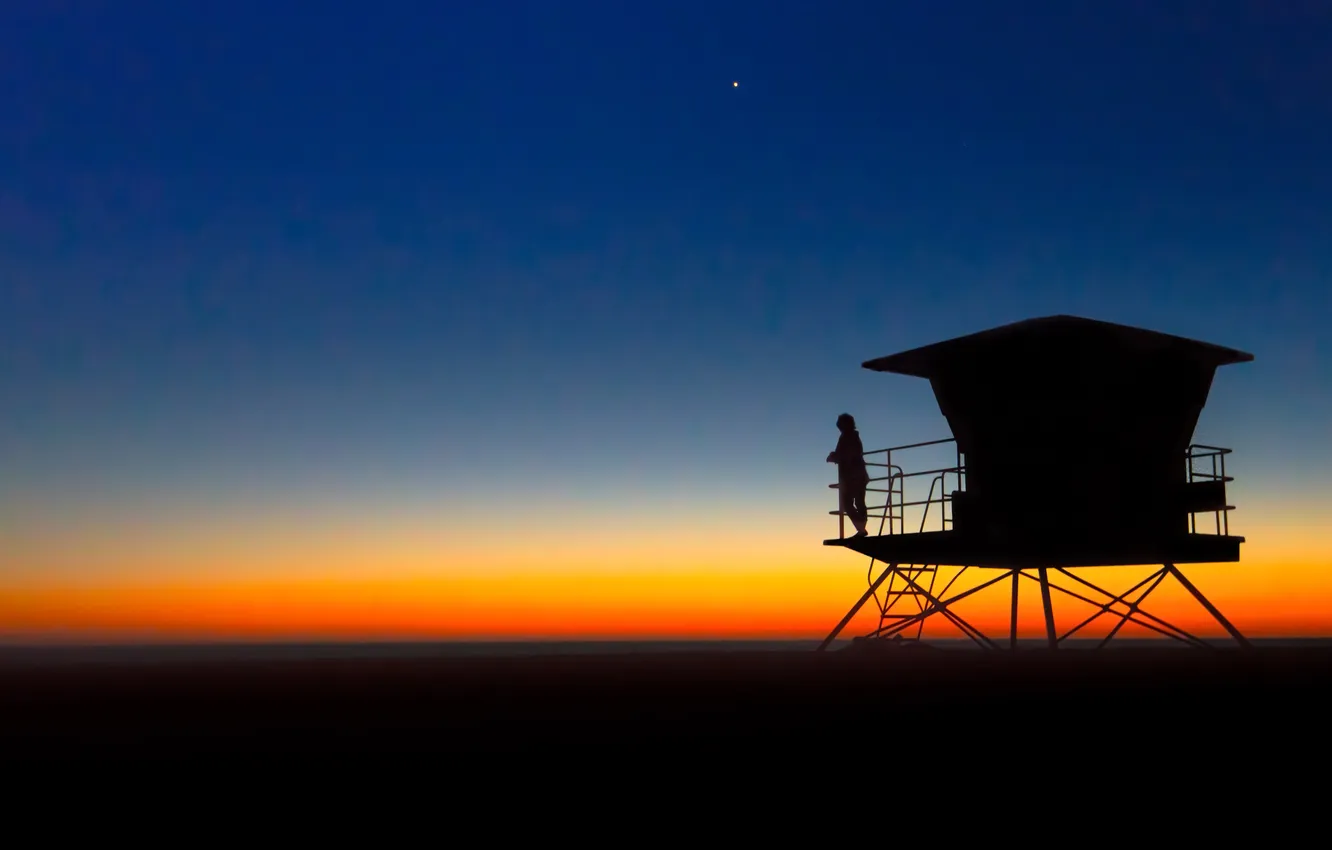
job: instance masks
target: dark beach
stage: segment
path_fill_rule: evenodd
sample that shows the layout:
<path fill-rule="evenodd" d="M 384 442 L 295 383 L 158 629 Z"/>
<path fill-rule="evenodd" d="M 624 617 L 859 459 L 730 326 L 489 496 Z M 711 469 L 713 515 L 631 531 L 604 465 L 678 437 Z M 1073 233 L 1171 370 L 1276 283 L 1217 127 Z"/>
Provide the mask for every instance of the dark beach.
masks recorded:
<path fill-rule="evenodd" d="M 879 652 L 677 651 L 416 657 L 177 657 L 43 661 L 13 655 L 0 657 L 0 747 L 8 758 L 98 761 L 178 759 L 418 757 L 491 753 L 570 754 L 750 750 L 756 747 L 835 754 L 896 739 L 911 747 L 955 747 L 968 738 L 979 748 L 1005 748 L 1016 731 L 1026 743 L 1040 730 L 1076 749 L 1102 738 L 1123 741 L 1144 735 L 1188 747 L 1218 746 L 1270 758 L 1276 745 L 1320 746 L 1329 705 L 1332 647 L 1262 646 L 1249 652 L 1143 647 L 998 653 L 917 647 Z"/>

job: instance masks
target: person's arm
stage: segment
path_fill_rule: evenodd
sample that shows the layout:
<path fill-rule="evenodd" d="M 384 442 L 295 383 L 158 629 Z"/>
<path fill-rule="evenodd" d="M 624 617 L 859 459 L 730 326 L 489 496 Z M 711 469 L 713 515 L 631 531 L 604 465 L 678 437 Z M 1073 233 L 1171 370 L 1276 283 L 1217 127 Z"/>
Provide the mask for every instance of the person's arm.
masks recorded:
<path fill-rule="evenodd" d="M 839 438 L 836 448 L 829 454 L 827 462 L 838 463 L 843 463 L 846 457 L 847 437 L 844 433 Z"/>

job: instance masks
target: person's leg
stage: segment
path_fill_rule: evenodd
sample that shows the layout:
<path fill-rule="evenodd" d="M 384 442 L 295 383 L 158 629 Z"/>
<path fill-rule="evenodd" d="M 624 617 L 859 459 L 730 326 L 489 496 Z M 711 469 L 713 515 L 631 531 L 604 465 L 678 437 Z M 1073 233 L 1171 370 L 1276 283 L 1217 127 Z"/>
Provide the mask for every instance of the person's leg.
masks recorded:
<path fill-rule="evenodd" d="M 867 483 L 865 484 L 859 484 L 855 489 L 855 516 L 854 521 L 858 530 L 865 533 L 867 529 L 868 512 L 866 502 L 866 497 Z"/>
<path fill-rule="evenodd" d="M 866 533 L 866 527 L 865 490 L 868 485 L 857 482 L 839 482 L 839 493 L 841 500 L 841 510 L 848 516 L 858 535 Z"/>

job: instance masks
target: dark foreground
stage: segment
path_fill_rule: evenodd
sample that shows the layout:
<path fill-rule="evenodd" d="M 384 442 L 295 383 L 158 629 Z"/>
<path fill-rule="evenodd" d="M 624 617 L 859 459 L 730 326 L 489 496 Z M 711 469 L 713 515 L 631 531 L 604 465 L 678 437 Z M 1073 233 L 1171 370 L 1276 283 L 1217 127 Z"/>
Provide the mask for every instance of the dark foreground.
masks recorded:
<path fill-rule="evenodd" d="M 1324 746 L 1332 688 L 1332 649 L 1264 648 L 1250 653 L 1147 649 L 1033 651 L 1010 655 L 923 649 L 893 650 L 883 654 L 746 652 L 496 658 L 164 662 L 155 664 L 0 665 L 0 750 L 9 759 L 284 759 L 384 757 L 433 760 L 447 754 L 523 753 L 586 757 L 594 754 L 759 752 L 839 756 L 877 750 L 920 755 L 965 751 L 1030 757 L 1034 747 L 1085 762 L 1124 748 L 1220 749 L 1233 756 L 1280 760 Z"/>

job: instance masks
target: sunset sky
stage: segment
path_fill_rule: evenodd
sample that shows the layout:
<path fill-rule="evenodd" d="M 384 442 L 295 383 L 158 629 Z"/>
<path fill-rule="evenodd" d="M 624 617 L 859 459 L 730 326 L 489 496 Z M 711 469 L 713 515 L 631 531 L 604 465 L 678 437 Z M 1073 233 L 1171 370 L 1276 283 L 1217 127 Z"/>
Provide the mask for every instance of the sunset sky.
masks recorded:
<path fill-rule="evenodd" d="M 10 3 L 0 10 L 0 543 L 0 639 L 822 637 L 865 587 L 865 558 L 821 544 L 837 532 L 829 464 L 837 413 L 854 413 L 868 449 L 950 436 L 926 381 L 864 371 L 861 361 L 1024 318 L 1065 312 L 1194 337 L 1254 353 L 1256 361 L 1220 369 L 1195 440 L 1232 447 L 1232 532 L 1247 536 L 1242 563 L 1185 570 L 1241 628 L 1255 635 L 1328 634 L 1332 624 L 1332 182 L 1332 6 L 1292 2 L 726 2 L 162 2 Z M 1207 632 L 1205 614 L 1172 590 L 1158 612 Z M 986 625 L 1002 624 L 1008 602 L 999 592 L 959 610 Z M 1040 634 L 1036 593 L 1024 591 L 1029 634 Z M 1121 591 L 1146 572 L 1139 567 L 1104 580 Z M 1088 451 L 1073 474 L 1113 461 Z"/>

